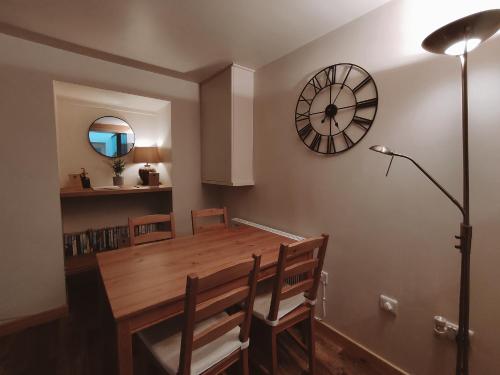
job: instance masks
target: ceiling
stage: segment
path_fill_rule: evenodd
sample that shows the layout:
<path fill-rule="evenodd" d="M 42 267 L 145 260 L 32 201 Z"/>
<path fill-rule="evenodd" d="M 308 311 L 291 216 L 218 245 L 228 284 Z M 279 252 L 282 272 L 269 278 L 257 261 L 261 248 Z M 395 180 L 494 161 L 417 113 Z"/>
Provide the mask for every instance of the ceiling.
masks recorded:
<path fill-rule="evenodd" d="M 100 89 L 76 84 L 54 81 L 54 91 L 56 98 L 63 98 L 79 102 L 83 104 L 87 103 L 95 106 L 110 107 L 113 109 L 121 109 L 129 111 L 140 112 L 147 114 L 155 114 L 165 109 L 169 102 L 163 100 L 113 91 Z"/>
<path fill-rule="evenodd" d="M 232 62 L 251 68 L 257 69 L 285 55 L 303 45 L 343 25 L 383 4 L 389 0 L 150 0 L 92 0 L 80 1 L 58 0 L 1 0 L 0 5 L 0 32 L 6 33 L 80 53 L 194 81 L 200 81 Z"/>

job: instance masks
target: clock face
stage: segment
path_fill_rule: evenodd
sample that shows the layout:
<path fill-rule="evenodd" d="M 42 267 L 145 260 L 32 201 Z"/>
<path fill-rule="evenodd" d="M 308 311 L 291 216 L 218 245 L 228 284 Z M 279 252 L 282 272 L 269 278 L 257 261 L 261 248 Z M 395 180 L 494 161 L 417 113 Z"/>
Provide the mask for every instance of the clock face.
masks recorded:
<path fill-rule="evenodd" d="M 348 150 L 361 141 L 370 129 L 375 118 L 378 104 L 378 94 L 376 85 L 369 73 L 357 65 L 348 63 L 342 63 L 327 67 L 319 72 L 307 82 L 298 99 L 295 114 L 295 121 L 297 132 L 302 141 L 310 150 L 323 154 L 336 154 Z"/>

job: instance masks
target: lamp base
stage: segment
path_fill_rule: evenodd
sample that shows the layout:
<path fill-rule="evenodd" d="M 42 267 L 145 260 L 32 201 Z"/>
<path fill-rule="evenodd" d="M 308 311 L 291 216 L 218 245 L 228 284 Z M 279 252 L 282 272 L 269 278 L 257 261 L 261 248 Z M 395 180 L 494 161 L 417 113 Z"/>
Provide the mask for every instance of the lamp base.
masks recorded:
<path fill-rule="evenodd" d="M 147 186 L 149 185 L 149 173 L 152 172 L 156 172 L 155 168 L 154 168 L 149 165 L 148 165 L 139 169 L 139 175 L 141 179 L 142 183 L 142 185 Z"/>

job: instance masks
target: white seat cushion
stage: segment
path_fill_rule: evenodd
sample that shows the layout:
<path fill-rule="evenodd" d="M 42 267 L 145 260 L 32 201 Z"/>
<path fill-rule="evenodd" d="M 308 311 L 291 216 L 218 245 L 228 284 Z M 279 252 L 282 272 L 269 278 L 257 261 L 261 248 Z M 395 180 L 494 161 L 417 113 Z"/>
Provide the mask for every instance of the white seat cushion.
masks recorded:
<path fill-rule="evenodd" d="M 280 301 L 279 309 L 277 318 L 277 322 L 272 322 L 267 319 L 269 313 L 271 302 L 272 296 L 272 292 L 268 292 L 266 293 L 260 294 L 255 297 L 253 314 L 258 318 L 265 321 L 268 325 L 276 325 L 279 320 L 286 315 L 305 302 L 305 298 L 302 293 L 284 300 Z"/>
<path fill-rule="evenodd" d="M 172 328 L 168 326 L 168 321 L 154 326 L 140 332 L 139 336 L 165 370 L 170 374 L 175 375 L 178 371 L 181 341 L 182 332 L 172 333 Z M 240 327 L 235 328 L 208 344 L 193 351 L 191 367 L 191 374 L 196 375 L 200 374 L 241 348 L 242 344 L 239 339 Z M 228 316 L 227 314 L 223 312 L 197 324 L 194 330 L 195 334 L 200 332 L 216 322 Z"/>

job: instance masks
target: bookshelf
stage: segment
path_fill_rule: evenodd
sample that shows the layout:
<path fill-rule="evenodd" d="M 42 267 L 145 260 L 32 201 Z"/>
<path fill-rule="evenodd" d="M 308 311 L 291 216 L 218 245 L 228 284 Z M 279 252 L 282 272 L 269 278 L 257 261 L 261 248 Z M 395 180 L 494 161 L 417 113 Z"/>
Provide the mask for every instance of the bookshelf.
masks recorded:
<path fill-rule="evenodd" d="M 94 252 L 90 254 L 81 255 L 79 256 L 65 257 L 65 272 L 66 276 L 70 276 L 90 271 L 97 269 L 97 262 L 96 257 Z"/>
<path fill-rule="evenodd" d="M 166 213 L 172 211 L 172 187 L 161 185 L 156 187 L 142 186 L 125 186 L 118 189 L 110 188 L 78 189 L 80 190 L 64 188 L 60 190 L 61 205 L 63 222 L 63 239 L 66 276 L 71 276 L 97 269 L 96 253 L 125 247 L 129 245 L 127 221 L 129 216 L 138 216 L 151 213 Z M 142 228 L 146 232 L 154 228 Z M 106 218 L 104 223 L 102 218 Z"/>

